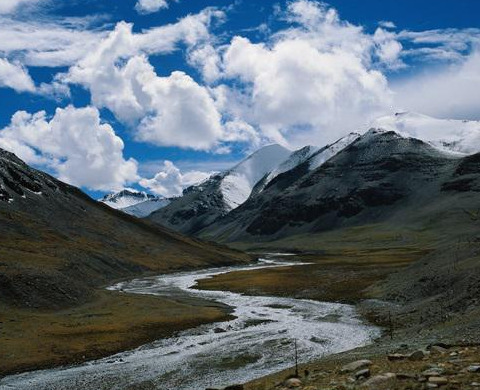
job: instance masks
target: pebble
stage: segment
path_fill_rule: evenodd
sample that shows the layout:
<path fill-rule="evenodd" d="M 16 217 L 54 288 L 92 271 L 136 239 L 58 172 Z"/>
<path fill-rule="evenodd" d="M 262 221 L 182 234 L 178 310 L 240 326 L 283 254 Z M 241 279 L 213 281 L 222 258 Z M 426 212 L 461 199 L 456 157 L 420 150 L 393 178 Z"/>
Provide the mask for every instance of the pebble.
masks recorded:
<path fill-rule="evenodd" d="M 341 373 L 353 372 L 354 371 L 362 369 L 366 367 L 368 367 L 373 363 L 369 360 L 360 360 L 353 362 L 346 365 L 341 368 Z"/>

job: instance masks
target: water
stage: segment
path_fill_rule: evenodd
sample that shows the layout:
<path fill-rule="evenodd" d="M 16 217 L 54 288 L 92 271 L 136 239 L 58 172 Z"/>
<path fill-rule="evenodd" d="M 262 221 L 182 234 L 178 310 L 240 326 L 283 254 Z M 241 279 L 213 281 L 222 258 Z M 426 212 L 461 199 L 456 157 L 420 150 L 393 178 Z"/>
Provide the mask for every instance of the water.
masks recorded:
<path fill-rule="evenodd" d="M 192 289 L 197 280 L 224 273 L 248 269 L 258 269 L 274 266 L 302 265 L 298 263 L 265 260 L 254 266 L 228 267 L 158 276 L 119 283 L 109 289 L 133 293 L 149 294 L 163 296 L 186 295 L 218 301 L 234 308 L 233 314 L 238 318 L 231 321 L 206 325 L 182 332 L 176 336 L 151 343 L 134 350 L 77 366 L 38 371 L 7 377 L 0 381 L 0 389 L 73 390 L 125 389 L 130 386 L 147 382 L 152 389 L 200 390 L 209 387 L 219 387 L 234 383 L 241 383 L 292 366 L 294 362 L 293 341 L 297 339 L 299 362 L 305 362 L 325 355 L 350 349 L 366 344 L 379 335 L 379 330 L 360 321 L 353 307 L 349 305 L 319 302 L 302 299 L 267 297 L 255 297 L 220 291 L 203 291 Z"/>

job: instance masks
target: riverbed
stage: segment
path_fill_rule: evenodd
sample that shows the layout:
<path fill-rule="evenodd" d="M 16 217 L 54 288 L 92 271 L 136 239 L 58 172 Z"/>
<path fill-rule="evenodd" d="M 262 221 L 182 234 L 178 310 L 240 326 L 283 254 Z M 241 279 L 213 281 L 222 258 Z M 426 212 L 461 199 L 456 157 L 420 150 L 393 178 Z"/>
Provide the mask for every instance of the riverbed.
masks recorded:
<path fill-rule="evenodd" d="M 178 334 L 174 337 L 159 340 L 131 351 L 123 352 L 110 357 L 75 366 L 30 372 L 0 379 L 0 389 L 70 390 L 75 389 L 89 390 L 138 388 L 153 389 L 199 390 L 211 387 L 220 387 L 235 383 L 242 383 L 294 365 L 295 353 L 294 343 L 296 339 L 299 363 L 367 344 L 380 335 L 379 328 L 361 322 L 353 306 L 302 299 L 242 295 L 224 291 L 203 291 L 194 288 L 196 281 L 229 272 L 272 267 L 299 266 L 303 264 L 294 261 L 262 260 L 253 266 L 228 267 L 156 276 L 119 283 L 109 288 L 123 293 L 146 294 L 170 297 L 199 298 L 215 301 L 230 306 L 235 319 L 226 322 L 204 325 Z"/>

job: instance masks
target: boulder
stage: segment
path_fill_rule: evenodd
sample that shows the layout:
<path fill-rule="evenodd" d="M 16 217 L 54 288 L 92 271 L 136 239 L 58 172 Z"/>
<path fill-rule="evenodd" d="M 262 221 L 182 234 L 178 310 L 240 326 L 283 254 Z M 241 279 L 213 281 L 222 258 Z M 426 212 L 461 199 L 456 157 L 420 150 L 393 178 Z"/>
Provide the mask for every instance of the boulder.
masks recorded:
<path fill-rule="evenodd" d="M 362 389 L 375 390 L 384 390 L 390 389 L 393 381 L 395 380 L 396 376 L 394 373 L 384 373 L 386 374 L 377 375 L 372 377 L 365 382 L 360 386 Z"/>
<path fill-rule="evenodd" d="M 372 362 L 369 360 L 360 360 L 352 362 L 346 365 L 341 368 L 341 373 L 346 373 L 355 371 L 368 367 L 372 365 Z"/>
<path fill-rule="evenodd" d="M 440 386 L 448 384 L 448 379 L 444 377 L 437 376 L 433 376 L 428 378 L 428 382 L 435 385 Z"/>
<path fill-rule="evenodd" d="M 387 355 L 387 359 L 390 361 L 396 361 L 403 360 L 407 359 L 408 356 L 403 354 L 397 353 L 393 353 L 395 354 L 391 354 Z"/>
<path fill-rule="evenodd" d="M 288 388 L 300 388 L 302 385 L 302 381 L 298 378 L 290 378 L 285 381 L 285 386 Z"/>
<path fill-rule="evenodd" d="M 426 356 L 425 352 L 421 350 L 419 350 L 412 352 L 409 356 L 408 354 L 408 359 L 412 361 L 417 361 L 421 360 Z"/>
<path fill-rule="evenodd" d="M 369 378 L 371 375 L 370 369 L 366 368 L 358 371 L 354 374 L 356 380 L 358 380 L 362 378 Z"/>
<path fill-rule="evenodd" d="M 472 365 L 468 367 L 468 372 L 475 373 L 480 373 L 480 365 Z"/>

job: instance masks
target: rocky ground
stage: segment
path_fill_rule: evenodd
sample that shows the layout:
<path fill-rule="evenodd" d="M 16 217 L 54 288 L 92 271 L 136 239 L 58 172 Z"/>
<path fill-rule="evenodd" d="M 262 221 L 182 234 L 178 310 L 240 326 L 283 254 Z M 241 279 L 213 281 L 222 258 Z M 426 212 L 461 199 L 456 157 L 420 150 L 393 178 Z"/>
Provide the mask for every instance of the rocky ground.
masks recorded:
<path fill-rule="evenodd" d="M 361 349 L 351 352 L 333 356 L 319 362 L 299 367 L 299 376 L 295 375 L 293 369 L 289 371 L 270 376 L 239 387 L 248 390 L 281 390 L 292 389 L 315 390 L 352 390 L 356 389 L 377 390 L 388 390 L 392 389 L 405 390 L 409 389 L 414 390 L 442 388 L 447 389 L 480 389 L 480 349 L 479 345 L 457 346 L 440 343 L 435 343 L 424 348 L 412 349 L 410 345 L 401 345 L 389 353 L 372 353 L 372 348 Z"/>

